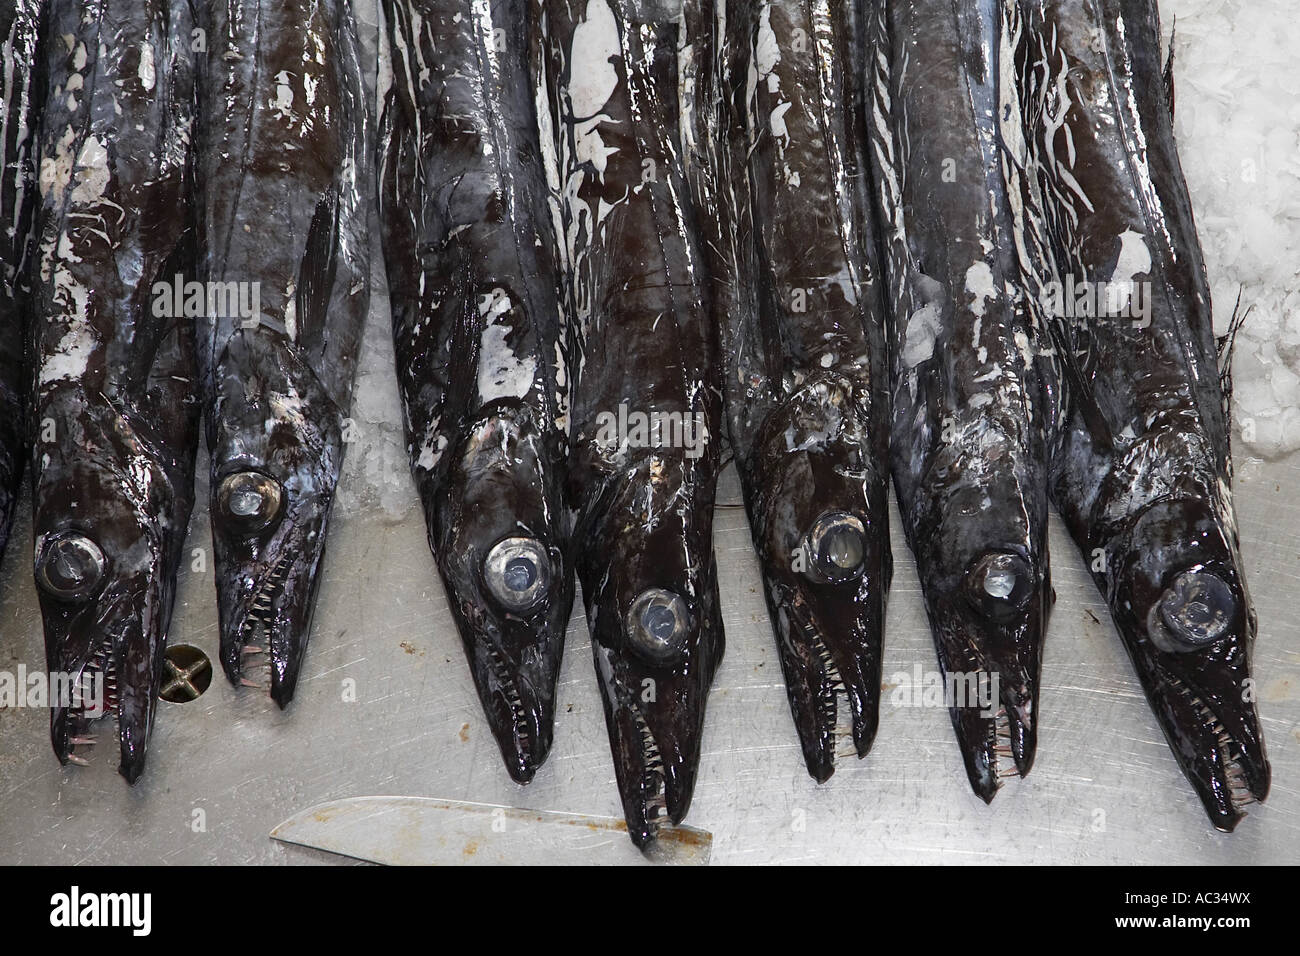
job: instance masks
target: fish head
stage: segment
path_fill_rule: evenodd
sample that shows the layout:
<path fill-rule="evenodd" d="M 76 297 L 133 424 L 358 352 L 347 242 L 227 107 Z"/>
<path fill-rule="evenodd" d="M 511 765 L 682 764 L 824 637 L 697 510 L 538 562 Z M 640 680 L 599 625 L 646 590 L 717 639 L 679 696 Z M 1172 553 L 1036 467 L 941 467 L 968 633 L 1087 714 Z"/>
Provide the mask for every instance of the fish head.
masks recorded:
<path fill-rule="evenodd" d="M 930 487 L 917 498 L 927 510 L 913 520 L 913 541 L 950 715 L 973 790 L 988 803 L 996 794 L 1002 777 L 1028 774 L 1035 758 L 1043 640 L 1053 599 L 1047 557 L 1046 479 L 1030 455 L 1017 460 L 1005 450 L 1019 445 L 988 423 L 967 431 L 957 423 L 952 441 L 943 442 L 923 479 Z"/>
<path fill-rule="evenodd" d="M 1216 828 L 1230 832 L 1244 815 L 1243 806 L 1266 798 L 1271 776 L 1256 706 L 1249 658 L 1258 624 L 1243 577 L 1235 533 L 1214 496 L 1169 497 L 1147 506 L 1106 552 L 1113 615 L 1159 721 L 1185 774 L 1190 778 Z"/>
<path fill-rule="evenodd" d="M 707 694 L 723 650 L 723 628 L 717 590 L 717 570 L 711 542 L 712 459 L 706 455 L 693 465 L 674 455 L 649 455 L 612 478 L 589 518 L 579 518 L 575 559 L 581 579 L 616 775 L 630 837 L 639 847 L 648 848 L 665 822 L 680 823 L 689 808 L 697 773 Z"/>
<path fill-rule="evenodd" d="M 65 682 L 66 693 L 52 701 L 51 732 L 53 748 L 62 762 L 82 762 L 73 752 L 76 745 L 91 742 L 92 723 L 103 717 L 116 718 L 120 749 L 120 773 L 133 784 L 143 771 L 162 673 L 166 635 L 174 594 L 174 576 L 190 508 L 189 490 L 175 485 L 172 477 L 137 431 L 110 409 L 91 408 L 82 417 L 71 413 L 65 419 L 82 431 L 77 457 L 64 461 L 50 454 L 36 475 L 34 572 L 44 624 L 47 662 L 53 681 Z"/>
<path fill-rule="evenodd" d="M 529 783 L 550 750 L 555 711 L 555 699 L 565 635 L 573 599 L 572 572 L 566 552 L 567 515 L 562 506 L 561 452 L 546 446 L 547 438 L 526 406 L 493 404 L 466 428 L 463 445 L 455 454 L 444 479 L 421 492 L 432 501 L 430 535 L 480 699 L 510 775 L 519 783 Z"/>
<path fill-rule="evenodd" d="M 343 452 L 343 420 L 337 406 L 290 350 L 241 346 L 236 339 L 223 366 L 229 379 L 210 423 L 212 440 L 210 502 L 223 666 L 231 681 L 269 687 L 270 695 L 283 709 L 293 697 L 310 631 L 316 589 Z M 264 668 L 265 683 L 246 677 L 251 667 Z"/>
<path fill-rule="evenodd" d="M 767 416 L 746 466 L 747 499 L 793 715 L 810 774 L 821 783 L 831 776 L 840 735 L 849 736 L 860 758 L 870 750 L 878 724 L 884 608 L 891 570 L 885 474 L 873 459 L 868 400 L 844 378 L 828 374 L 806 384 Z"/>

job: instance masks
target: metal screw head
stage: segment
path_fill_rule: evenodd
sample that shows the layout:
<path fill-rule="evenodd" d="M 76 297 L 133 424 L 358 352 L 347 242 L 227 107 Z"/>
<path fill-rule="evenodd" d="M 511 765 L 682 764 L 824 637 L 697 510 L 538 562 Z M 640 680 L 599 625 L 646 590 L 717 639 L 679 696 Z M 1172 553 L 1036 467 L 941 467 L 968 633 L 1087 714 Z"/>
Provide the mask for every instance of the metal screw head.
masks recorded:
<path fill-rule="evenodd" d="M 863 521 L 854 515 L 840 511 L 828 511 L 817 519 L 805 537 L 807 552 L 811 558 L 809 569 L 815 577 L 838 584 L 858 580 L 863 575 L 866 550 L 866 530 Z"/>
<path fill-rule="evenodd" d="M 217 506 L 224 517 L 246 532 L 262 531 L 271 526 L 279 517 L 284 496 L 282 486 L 274 479 L 257 471 L 242 471 L 228 475 L 220 481 L 217 492 Z"/>
<path fill-rule="evenodd" d="M 630 644 L 637 652 L 656 663 L 668 663 L 680 658 L 685 652 L 690 632 L 690 611 L 684 600 L 676 594 L 665 589 L 653 588 L 640 593 L 627 612 L 626 631 Z"/>
<path fill-rule="evenodd" d="M 1152 628 L 1152 637 L 1155 643 L 1163 649 L 1179 652 L 1202 649 L 1218 641 L 1229 628 L 1237 611 L 1237 602 L 1231 589 L 1219 576 L 1207 571 L 1189 571 L 1179 574 L 1162 595 L 1158 605 L 1165 632 L 1158 628 Z"/>
<path fill-rule="evenodd" d="M 177 644 L 168 646 L 164 652 L 164 676 L 159 692 L 160 699 L 174 703 L 182 703 L 198 699 L 210 686 L 213 672 L 210 660 L 202 650 L 191 645 Z"/>
<path fill-rule="evenodd" d="M 522 613 L 540 604 L 548 595 L 552 576 L 550 558 L 544 546 L 537 539 L 519 537 L 505 538 L 492 547 L 483 563 L 482 574 L 490 594 L 503 608 L 513 613 Z"/>
<path fill-rule="evenodd" d="M 97 590 L 105 576 L 107 561 L 103 551 L 92 539 L 76 531 L 63 531 L 46 536 L 36 562 L 36 576 L 39 586 L 47 593 L 60 600 L 74 602 L 85 600 Z"/>

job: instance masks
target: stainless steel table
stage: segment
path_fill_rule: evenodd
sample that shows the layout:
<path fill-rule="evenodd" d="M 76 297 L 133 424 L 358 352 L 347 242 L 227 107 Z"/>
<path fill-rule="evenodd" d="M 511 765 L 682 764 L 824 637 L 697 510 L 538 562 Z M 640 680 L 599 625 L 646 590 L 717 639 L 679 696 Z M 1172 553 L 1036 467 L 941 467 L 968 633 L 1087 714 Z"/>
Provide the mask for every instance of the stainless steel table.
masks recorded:
<path fill-rule="evenodd" d="M 145 777 L 132 789 L 117 775 L 115 746 L 107 739 L 89 768 L 61 768 L 50 750 L 46 710 L 0 709 L 0 863 L 340 863 L 339 858 L 272 842 L 267 834 L 281 819 L 326 799 L 379 793 L 421 795 L 601 815 L 620 813 L 585 624 L 577 614 L 570 625 L 553 754 L 527 789 L 509 782 L 485 725 L 429 550 L 402 451 L 381 270 L 379 266 L 356 411 L 362 437 L 352 447 L 329 541 L 313 636 L 297 698 L 284 714 L 261 692 L 232 688 L 219 674 L 204 696 L 187 704 L 161 704 Z M 826 862 L 1251 863 L 1300 861 L 1300 501 L 1300 458 L 1282 462 L 1240 461 L 1236 492 L 1247 564 L 1261 626 L 1254 659 L 1274 777 L 1272 797 L 1230 836 L 1213 832 L 1163 740 L 1097 592 L 1058 523 L 1052 535 L 1057 602 L 1045 656 L 1039 755 L 1031 776 L 1008 784 L 989 808 L 970 792 L 946 712 L 897 705 L 886 691 L 876 746 L 865 762 L 844 758 L 831 782 L 819 788 L 806 774 L 796 742 L 743 511 L 721 508 L 716 530 L 728 648 L 711 701 L 699 781 L 689 823 L 713 831 L 715 863 Z M 40 619 L 30 572 L 30 529 L 26 505 L 0 578 L 0 670 L 43 667 Z M 895 518 L 895 580 L 889 609 L 885 677 L 935 664 L 915 573 Z M 215 660 L 218 644 L 213 577 L 184 571 L 171 640 L 197 645 Z M 209 527 L 201 505 L 191 529 L 190 548 L 210 550 Z M 373 0 L 358 5 L 369 43 L 374 43 Z M 738 501 L 734 475 L 726 476 L 720 498 Z M 355 702 L 344 701 L 345 681 L 355 688 Z"/>

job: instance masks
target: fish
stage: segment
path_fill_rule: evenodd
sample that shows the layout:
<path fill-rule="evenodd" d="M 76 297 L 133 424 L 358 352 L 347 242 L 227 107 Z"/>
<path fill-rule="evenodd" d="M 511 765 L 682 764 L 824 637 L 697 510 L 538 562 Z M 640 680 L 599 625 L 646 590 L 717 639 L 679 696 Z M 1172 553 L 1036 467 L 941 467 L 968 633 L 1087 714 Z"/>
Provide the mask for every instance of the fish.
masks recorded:
<path fill-rule="evenodd" d="M 1180 765 L 1217 830 L 1232 831 L 1251 803 L 1265 800 L 1272 778 L 1255 699 L 1250 657 L 1258 625 L 1247 586 L 1231 493 L 1232 457 L 1225 374 L 1228 356 L 1214 335 L 1211 297 L 1189 193 L 1182 173 L 1173 126 L 1172 61 L 1162 59 L 1159 8 L 1153 0 L 1033 0 L 1025 3 L 1026 42 L 1020 65 L 1024 123 L 1045 204 L 1040 227 L 1054 256 L 1042 286 L 1051 328 L 1062 356 L 1067 411 L 1049 473 L 1053 499 L 1103 596 L 1150 705 Z"/>
<path fill-rule="evenodd" d="M 0 230 L 0 558 L 5 553 L 19 496 L 29 444 L 26 410 L 30 364 L 27 352 L 30 297 L 30 264 L 33 248 L 32 226 L 36 193 L 36 167 L 33 156 L 35 128 L 41 105 L 40 49 L 39 38 L 43 10 L 41 0 L 0 0 L 0 110 L 0 223 L 5 224 Z"/>
<path fill-rule="evenodd" d="M 538 117 L 556 147 L 550 181 L 570 349 L 570 453 L 565 499 L 574 515 L 574 562 L 582 593 L 628 835 L 642 849 L 651 845 L 663 827 L 684 820 L 697 777 L 708 696 L 725 644 L 711 536 L 723 424 L 720 343 L 711 317 L 709 275 L 701 245 L 703 236 L 686 171 L 687 139 L 694 128 L 693 61 L 702 37 L 694 26 L 710 21 L 711 4 L 622 0 L 546 0 L 541 22 L 546 63 Z"/>
<path fill-rule="evenodd" d="M 293 699 L 307 647 L 330 518 L 346 444 L 358 434 L 349 414 L 370 287 L 369 217 L 373 155 L 355 23 L 348 0 L 290 0 L 273 4 L 247 0 L 217 0 L 202 7 L 206 55 L 201 61 L 198 157 L 202 229 L 200 274 L 208 303 L 198 321 L 198 348 L 210 470 L 209 497 L 223 669 L 233 684 L 264 688 L 282 709 Z"/>
<path fill-rule="evenodd" d="M 547 176 L 535 103 L 536 77 L 541 68 L 541 37 L 532 20 L 540 11 L 528 0 L 386 0 L 383 7 L 394 71 L 380 126 L 379 191 L 397 367 L 410 457 L 433 550 L 486 716 L 511 777 L 522 784 L 531 780 L 551 749 L 559 671 L 574 594 L 565 488 L 567 464 L 567 344 L 559 308 L 560 284 Z"/>
<path fill-rule="evenodd" d="M 878 727 L 885 604 L 892 571 L 888 510 L 889 387 L 883 289 L 870 196 L 861 52 L 865 38 L 857 6 L 821 0 L 732 0 L 718 5 L 712 90 L 702 95 L 701 124 L 703 204 L 718 227 L 708 241 L 714 281 L 714 312 L 726 358 L 727 422 L 796 727 L 809 774 L 822 783 L 832 775 L 841 737 L 860 758 L 869 752 Z"/>
<path fill-rule="evenodd" d="M 38 197 L 32 329 L 32 481 L 35 577 L 44 625 L 47 665 L 64 689 L 51 711 L 51 743 L 61 763 L 85 764 L 98 718 L 116 718 L 122 776 L 133 784 L 143 772 L 154 721 L 178 570 L 192 506 L 199 419 L 193 319 L 173 309 L 172 276 L 194 272 L 198 226 L 191 141 L 195 110 L 192 11 L 188 0 L 50 0 L 42 71 L 45 105 L 37 131 Z"/>
<path fill-rule="evenodd" d="M 1025 202 L 1034 196 L 1008 143 L 1022 126 L 1015 83 L 1019 28 L 1015 10 L 999 0 L 904 2 L 875 2 L 868 12 L 871 151 L 892 313 L 892 468 L 904 531 L 916 561 L 951 717 L 971 787 L 986 802 L 992 801 L 1004 779 L 1029 773 L 1036 755 L 1042 652 L 1052 600 L 1047 530 L 1049 508 L 1047 456 L 1061 402 L 1051 341 L 1027 271 L 1040 268 L 1029 240 Z"/>

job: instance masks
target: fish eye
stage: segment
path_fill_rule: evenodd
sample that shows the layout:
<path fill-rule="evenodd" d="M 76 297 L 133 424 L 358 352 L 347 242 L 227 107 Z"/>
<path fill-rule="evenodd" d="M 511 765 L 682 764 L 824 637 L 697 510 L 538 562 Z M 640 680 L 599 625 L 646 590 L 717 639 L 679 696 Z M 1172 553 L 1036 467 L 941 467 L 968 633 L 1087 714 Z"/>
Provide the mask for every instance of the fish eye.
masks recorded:
<path fill-rule="evenodd" d="M 483 578 L 491 595 L 506 610 L 513 613 L 521 613 L 534 607 L 547 597 L 550 585 L 551 565 L 547 550 L 534 538 L 512 537 L 498 542 L 489 552 L 483 564 Z"/>
<path fill-rule="evenodd" d="M 993 551 L 980 556 L 968 569 L 966 577 L 967 596 L 980 612 L 995 623 L 1009 624 L 1024 612 L 1031 594 L 1033 582 L 1032 570 L 1022 556 L 1013 552 Z"/>
<path fill-rule="evenodd" d="M 60 600 L 71 602 L 83 601 L 97 590 L 105 575 L 107 563 L 103 550 L 90 538 L 78 532 L 66 531 L 46 536 L 36 563 L 36 575 L 38 583 L 45 592 Z"/>
<path fill-rule="evenodd" d="M 866 552 L 866 533 L 864 523 L 856 516 L 841 511 L 829 511 L 820 516 L 805 537 L 807 552 L 811 558 L 809 571 L 815 572 L 813 576 L 834 583 L 847 583 L 858 579 L 863 575 Z"/>
<path fill-rule="evenodd" d="M 1201 649 L 1219 640 L 1228 629 L 1237 610 L 1237 602 L 1230 587 L 1218 576 L 1207 571 L 1187 571 L 1178 575 L 1170 586 L 1165 589 L 1158 603 L 1161 621 L 1167 630 L 1167 635 L 1162 635 L 1159 628 L 1152 628 L 1153 641 L 1163 649 L 1178 652 Z"/>
<path fill-rule="evenodd" d="M 223 515 L 247 533 L 261 531 L 271 526 L 279 517 L 284 495 L 280 484 L 274 479 L 257 471 L 242 471 L 225 476 L 218 485 L 217 505 Z"/>
<path fill-rule="evenodd" d="M 626 630 L 630 644 L 644 656 L 657 663 L 667 663 L 680 658 L 685 651 L 690 629 L 690 613 L 685 601 L 675 593 L 664 589 L 653 588 L 642 592 L 634 601 L 627 615 Z"/>

